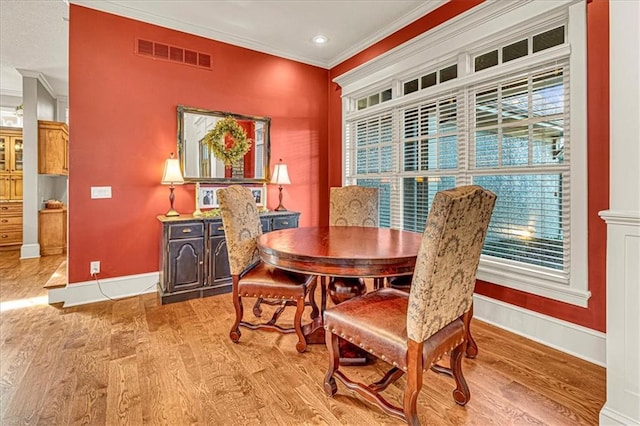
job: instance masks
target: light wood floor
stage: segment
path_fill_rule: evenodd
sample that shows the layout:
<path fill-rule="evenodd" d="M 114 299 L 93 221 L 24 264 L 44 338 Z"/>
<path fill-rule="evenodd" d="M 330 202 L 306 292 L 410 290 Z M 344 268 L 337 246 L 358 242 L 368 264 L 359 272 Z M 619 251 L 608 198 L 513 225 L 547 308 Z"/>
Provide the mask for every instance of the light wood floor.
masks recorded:
<path fill-rule="evenodd" d="M 4 252 L 0 254 L 0 342 L 0 424 L 5 426 L 21 424 L 157 425 L 358 425 L 401 424 L 339 385 L 335 398 L 326 397 L 321 386 L 328 361 L 325 346 L 312 345 L 305 354 L 296 353 L 294 336 L 244 330 L 239 344 L 233 344 L 228 337 L 233 311 L 229 294 L 162 306 L 154 294 L 64 309 L 46 304 L 44 285 L 63 259 L 60 255 L 20 261 L 16 252 Z M 472 327 L 481 352 L 477 359 L 462 361 L 472 397 L 466 408 L 457 406 L 450 395 L 454 387 L 449 378 L 426 372 L 417 410 L 423 425 L 596 425 L 605 397 L 605 369 L 475 320 Z M 385 364 L 380 362 L 368 367 L 349 367 L 348 372 L 365 380 L 379 378 Z M 386 393 L 392 401 L 400 398 L 402 390 L 394 385 Z M 15 301 L 31 302 L 17 308 Z"/>

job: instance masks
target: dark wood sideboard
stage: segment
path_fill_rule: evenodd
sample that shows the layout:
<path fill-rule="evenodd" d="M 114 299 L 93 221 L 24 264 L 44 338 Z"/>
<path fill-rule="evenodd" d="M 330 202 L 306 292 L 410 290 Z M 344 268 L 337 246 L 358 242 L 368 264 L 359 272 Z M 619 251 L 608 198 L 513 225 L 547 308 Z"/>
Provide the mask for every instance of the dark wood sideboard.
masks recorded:
<path fill-rule="evenodd" d="M 227 249 L 221 217 L 194 217 L 190 215 L 184 215 L 177 217 L 167 217 L 162 215 L 157 217 L 160 223 L 159 267 L 160 273 L 158 291 L 162 304 L 176 302 L 230 292 L 231 282 Z M 263 233 L 282 229 L 298 227 L 300 212 L 284 211 L 273 211 L 260 214 Z"/>

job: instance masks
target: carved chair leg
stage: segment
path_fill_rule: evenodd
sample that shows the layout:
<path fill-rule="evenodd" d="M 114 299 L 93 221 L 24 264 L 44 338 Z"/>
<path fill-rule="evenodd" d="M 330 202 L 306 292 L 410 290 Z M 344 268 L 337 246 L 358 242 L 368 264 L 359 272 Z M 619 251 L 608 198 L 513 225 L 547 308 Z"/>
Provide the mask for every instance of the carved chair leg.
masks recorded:
<path fill-rule="evenodd" d="M 296 348 L 299 353 L 305 352 L 307 347 L 307 343 L 302 328 L 302 317 L 304 312 L 305 306 L 305 297 L 300 297 L 297 301 L 297 306 L 294 319 L 294 324 L 295 332 L 298 337 L 298 343 L 296 344 Z"/>
<path fill-rule="evenodd" d="M 478 354 L 478 347 L 476 343 L 471 334 L 470 326 L 471 320 L 473 316 L 473 302 L 470 308 L 463 316 L 463 321 L 465 325 L 466 338 L 467 342 L 465 352 L 467 358 L 475 358 Z"/>
<path fill-rule="evenodd" d="M 330 331 L 326 329 L 325 334 L 325 340 L 329 357 L 329 366 L 325 376 L 323 385 L 325 392 L 328 396 L 333 396 L 337 391 L 336 381 L 333 375 L 339 367 L 339 356 L 340 358 L 339 350 L 338 337 Z M 322 283 L 324 287 L 324 281 Z"/>
<path fill-rule="evenodd" d="M 241 332 L 239 326 L 243 316 L 243 307 L 241 298 L 239 294 L 238 287 L 238 277 L 233 275 L 232 280 L 232 294 L 236 317 L 231 329 L 229 336 L 234 343 L 236 343 L 240 340 Z"/>
<path fill-rule="evenodd" d="M 415 342 L 409 338 L 408 347 L 408 357 L 407 362 L 408 368 L 406 381 L 406 386 L 403 399 L 403 409 L 408 425 L 419 425 L 420 423 L 417 414 L 417 399 L 423 383 L 423 350 L 424 342 Z"/>
<path fill-rule="evenodd" d="M 456 403 L 463 406 L 470 400 L 470 392 L 467 384 L 462 372 L 462 359 L 465 346 L 464 342 L 453 349 L 450 356 L 451 368 L 456 384 L 456 388 L 453 392 L 453 397 Z"/>
<path fill-rule="evenodd" d="M 309 287 L 308 291 L 309 303 L 312 309 L 312 311 L 309 318 L 313 319 L 318 318 L 321 314 L 315 299 L 315 292 L 317 284 L 317 277 Z"/>

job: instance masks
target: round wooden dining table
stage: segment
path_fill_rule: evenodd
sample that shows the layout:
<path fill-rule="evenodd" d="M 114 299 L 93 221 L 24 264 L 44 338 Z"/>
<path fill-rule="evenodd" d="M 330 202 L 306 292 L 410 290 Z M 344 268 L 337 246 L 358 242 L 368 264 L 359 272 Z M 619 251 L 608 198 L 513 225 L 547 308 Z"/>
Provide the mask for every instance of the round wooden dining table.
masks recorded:
<path fill-rule="evenodd" d="M 273 266 L 290 271 L 321 276 L 323 291 L 325 288 L 325 277 L 374 278 L 374 288 L 381 287 L 384 277 L 393 276 L 412 275 L 423 234 L 384 228 L 344 226 L 290 228 L 267 233 L 260 236 L 257 243 L 262 261 Z M 358 365 L 368 363 L 367 355 L 358 348 L 341 340 L 341 364 Z M 324 333 L 321 315 L 303 329 L 308 344 L 324 343 Z M 367 290 L 341 288 L 349 297 L 337 297 L 331 282 L 328 288 L 334 302 L 339 304 L 338 298 L 342 300 L 362 294 Z M 326 292 L 322 291 L 322 311 L 326 305 Z M 349 280 L 342 284 L 349 287 Z"/>
<path fill-rule="evenodd" d="M 342 277 L 379 278 L 390 276 L 412 275 L 423 234 L 385 228 L 345 226 L 325 226 L 323 227 L 305 227 L 284 229 L 263 234 L 258 239 L 258 247 L 263 261 L 276 267 L 296 272 L 319 275 Z"/>

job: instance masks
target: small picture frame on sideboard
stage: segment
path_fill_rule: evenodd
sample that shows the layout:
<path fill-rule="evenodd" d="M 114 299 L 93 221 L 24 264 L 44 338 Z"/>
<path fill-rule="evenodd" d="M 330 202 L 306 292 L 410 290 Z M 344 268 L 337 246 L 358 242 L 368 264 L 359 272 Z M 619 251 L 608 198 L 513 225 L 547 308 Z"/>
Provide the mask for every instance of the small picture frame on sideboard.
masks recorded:
<path fill-rule="evenodd" d="M 218 191 L 219 187 L 205 187 L 201 186 L 198 194 L 199 200 L 199 208 L 218 208 L 217 189 Z"/>
<path fill-rule="evenodd" d="M 248 188 L 250 189 L 254 199 L 258 208 L 258 209 L 262 209 L 266 207 L 266 189 L 264 185 L 262 186 L 255 186 Z"/>

